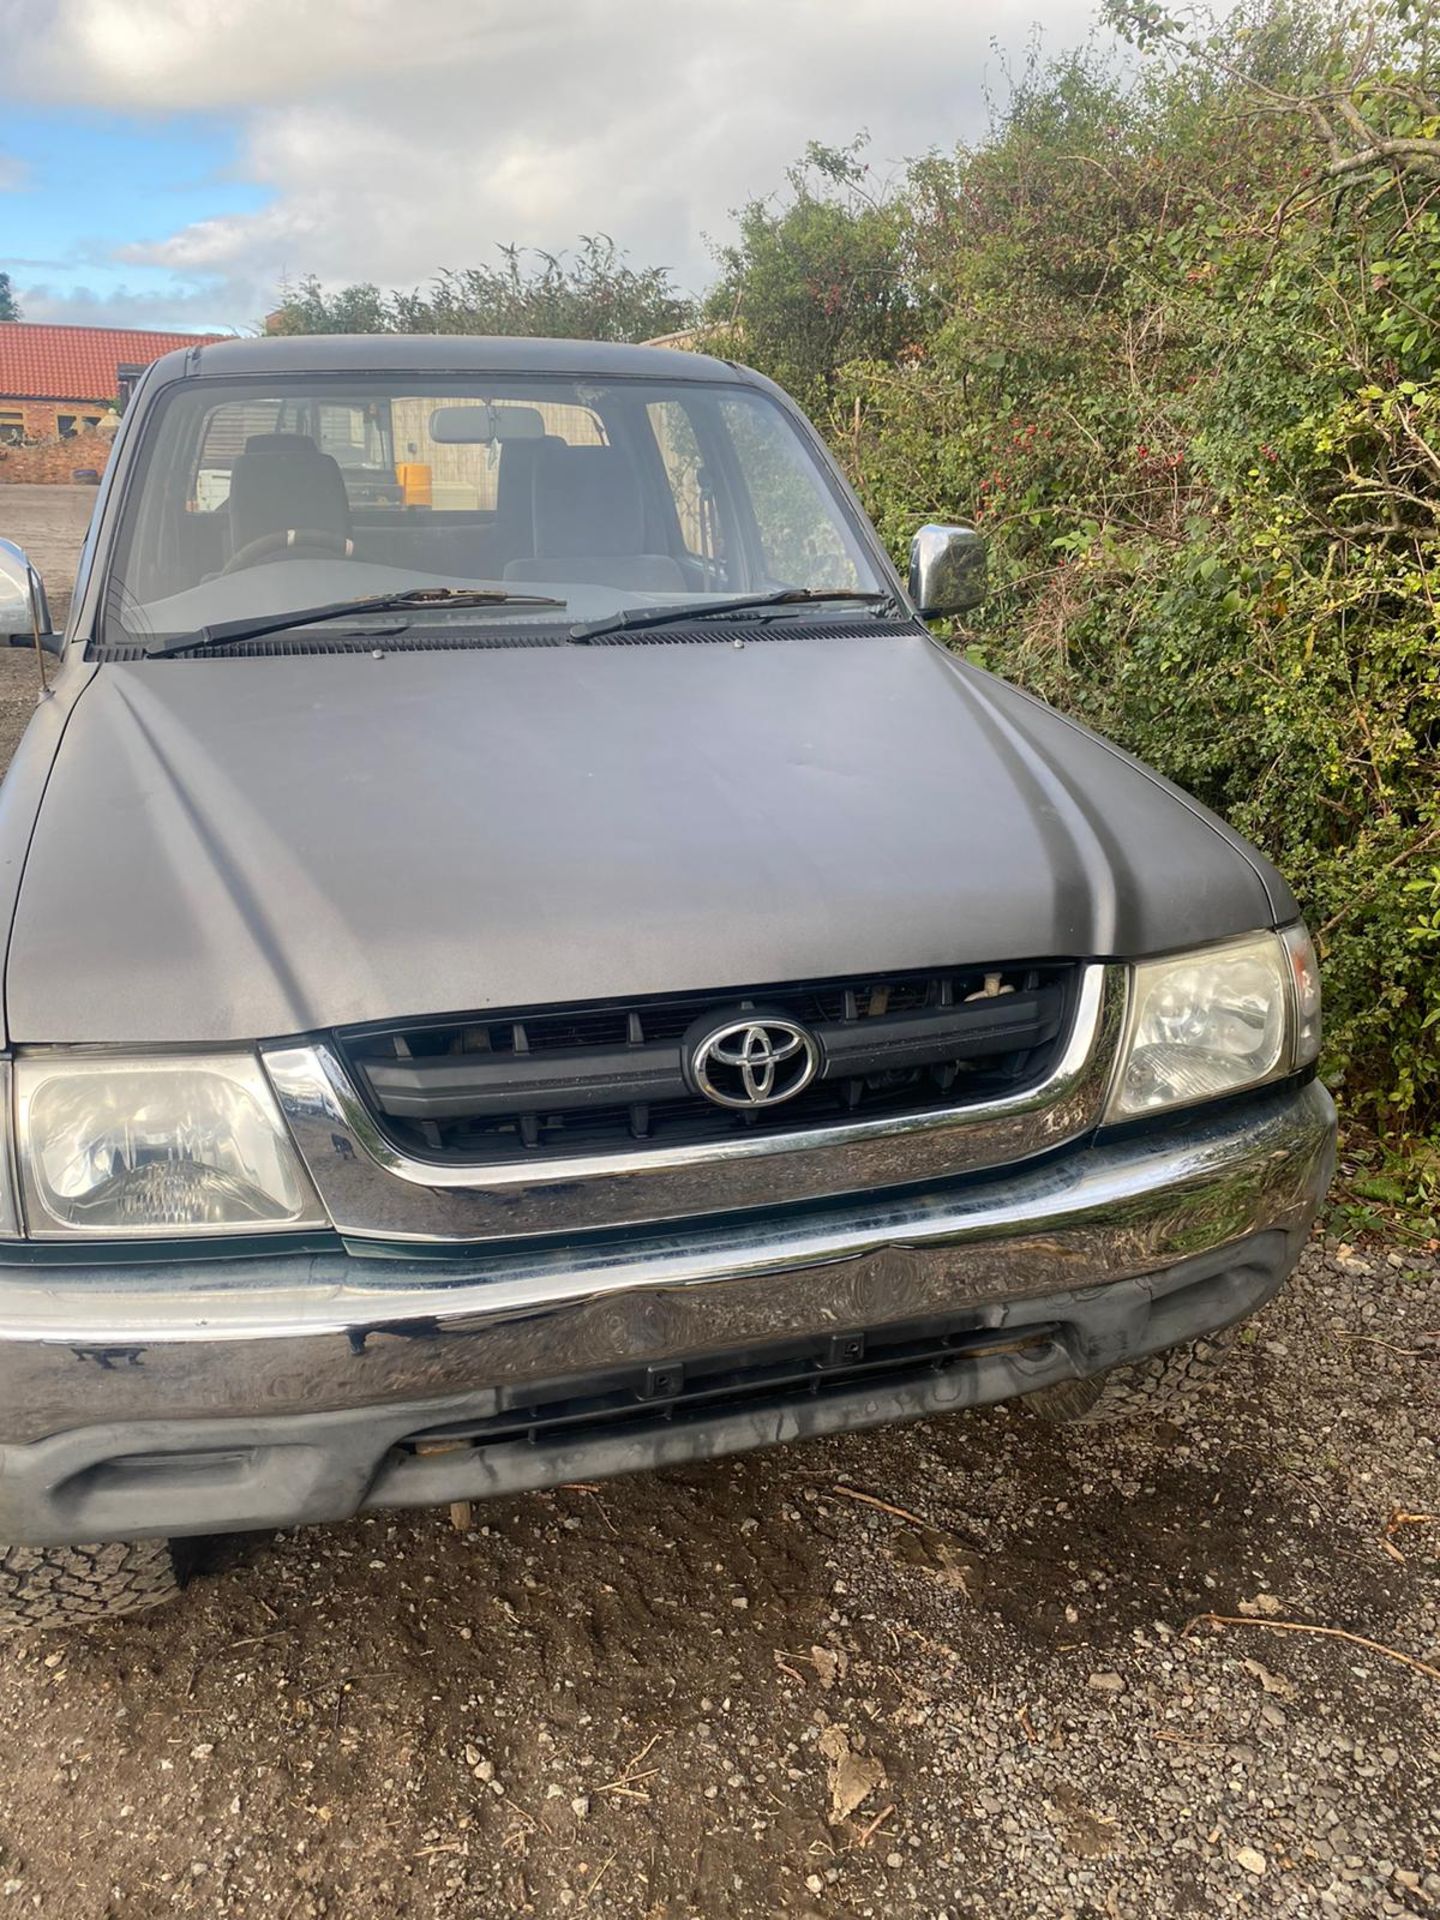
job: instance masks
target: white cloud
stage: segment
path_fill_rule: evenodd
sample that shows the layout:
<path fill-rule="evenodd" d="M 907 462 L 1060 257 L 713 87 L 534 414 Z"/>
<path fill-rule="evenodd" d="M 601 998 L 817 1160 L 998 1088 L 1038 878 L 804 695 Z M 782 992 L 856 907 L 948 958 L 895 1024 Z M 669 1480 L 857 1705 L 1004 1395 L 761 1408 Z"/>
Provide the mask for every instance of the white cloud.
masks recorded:
<path fill-rule="evenodd" d="M 552 37 L 561 41 L 570 10 L 565 0 L 530 0 L 526 16 L 509 0 L 91 0 L 4 0 L 12 32 L 19 31 L 15 60 L 21 82 L 57 98 L 120 110 L 188 112 L 259 105 L 280 98 L 332 93 L 367 77 L 468 67 Z"/>
<path fill-rule="evenodd" d="M 145 290 L 126 287 L 102 291 L 82 286 L 59 289 L 42 280 L 28 285 L 12 275 L 16 300 L 26 321 L 116 327 L 222 333 L 233 329 L 226 306 L 210 289 Z"/>
<path fill-rule="evenodd" d="M 772 192 L 809 138 L 840 142 L 868 127 L 876 171 L 976 134 L 984 121 L 983 82 L 1000 77 L 991 41 L 1018 48 L 1041 4 L 1053 44 L 1079 39 L 1091 14 L 1091 0 L 995 0 L 985 10 L 934 0 L 0 0 L 10 58 L 7 91 L 26 99 L 94 103 L 140 115 L 176 110 L 224 113 L 241 127 L 241 172 L 269 191 L 263 210 L 206 219 L 168 234 L 137 236 L 122 258 L 212 286 L 238 322 L 258 318 L 284 276 L 414 286 L 441 268 L 490 260 L 501 241 L 564 248 L 581 232 L 608 231 L 638 264 L 665 263 L 693 290 L 709 275 L 705 234 L 724 234 L 729 209 L 753 194 Z"/>

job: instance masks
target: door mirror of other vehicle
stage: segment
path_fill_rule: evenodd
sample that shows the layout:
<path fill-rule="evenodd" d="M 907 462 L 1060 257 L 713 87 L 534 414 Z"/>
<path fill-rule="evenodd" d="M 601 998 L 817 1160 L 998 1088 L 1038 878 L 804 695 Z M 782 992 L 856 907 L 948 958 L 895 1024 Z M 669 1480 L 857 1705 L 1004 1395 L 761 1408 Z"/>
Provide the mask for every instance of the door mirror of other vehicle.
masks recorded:
<path fill-rule="evenodd" d="M 0 642 L 13 646 L 37 645 L 44 651 L 59 654 L 62 637 L 52 632 L 47 598 L 42 578 L 30 562 L 23 548 L 0 538 Z"/>
<path fill-rule="evenodd" d="M 924 524 L 912 538 L 909 565 L 909 591 L 922 616 L 927 619 L 967 611 L 983 602 L 986 592 L 987 550 L 985 539 L 969 526 Z"/>

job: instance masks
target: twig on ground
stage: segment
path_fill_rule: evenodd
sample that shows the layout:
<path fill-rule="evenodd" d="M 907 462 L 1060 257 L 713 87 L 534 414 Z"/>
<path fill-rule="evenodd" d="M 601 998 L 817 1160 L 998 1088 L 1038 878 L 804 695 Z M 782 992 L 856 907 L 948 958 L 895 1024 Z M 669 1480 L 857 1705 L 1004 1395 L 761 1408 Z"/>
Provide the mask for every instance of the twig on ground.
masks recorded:
<path fill-rule="evenodd" d="M 605 1874 L 617 1856 L 616 1852 L 612 1851 L 597 1871 L 591 1881 L 585 1897 L 588 1902 L 593 1896 Z"/>
<path fill-rule="evenodd" d="M 1359 1646 L 1373 1653 L 1408 1666 L 1440 1682 L 1440 1668 L 1403 1652 L 1347 1630 L 1308 1623 L 1238 1616 L 1228 1616 L 1206 1611 L 1188 1622 L 1180 1638 L 1187 1637 L 1196 1626 L 1206 1623 L 1220 1627 L 1236 1627 L 1280 1631 L 1290 1631 L 1312 1636 L 1334 1639 Z"/>
<path fill-rule="evenodd" d="M 830 1490 L 833 1494 L 856 1502 L 888 1515 L 930 1534 L 954 1540 L 977 1551 L 989 1551 L 989 1544 L 983 1535 L 975 1530 L 941 1525 L 909 1510 L 885 1501 L 842 1483 L 832 1485 Z"/>
<path fill-rule="evenodd" d="M 850 1499 L 933 1533 L 946 1531 L 912 1512 L 842 1484 L 835 1484 L 831 1490 L 836 1495 Z"/>
<path fill-rule="evenodd" d="M 1423 1512 L 1411 1512 L 1398 1508 L 1385 1528 L 1388 1535 L 1402 1527 L 1414 1525 L 1433 1525 L 1440 1524 L 1440 1513 Z"/>
<path fill-rule="evenodd" d="M 1393 1542 L 1392 1536 L 1402 1528 L 1408 1526 L 1440 1524 L 1440 1513 L 1413 1513 L 1396 1508 L 1385 1528 L 1380 1541 L 1383 1550 L 1400 1565 L 1406 1564 L 1406 1557 Z"/>
<path fill-rule="evenodd" d="M 1352 1341 L 1376 1345 L 1389 1352 L 1402 1357 L 1424 1357 L 1428 1349 L 1402 1348 L 1376 1336 L 1347 1332 L 1339 1329 L 1341 1338 Z"/>
<path fill-rule="evenodd" d="M 950 1666 L 955 1667 L 961 1665 L 961 1658 L 954 1648 L 930 1638 L 922 1632 L 903 1623 L 897 1623 L 898 1630 L 921 1645 L 928 1652 L 942 1659 Z"/>
<path fill-rule="evenodd" d="M 599 1497 L 605 1490 L 601 1485 L 593 1483 L 573 1482 L 563 1484 L 560 1490 L 595 1496 L 595 1504 L 604 1522 L 614 1537 L 619 1537 L 619 1531 L 616 1527 L 603 1500 Z"/>
<path fill-rule="evenodd" d="M 896 1811 L 893 1803 L 883 1808 L 866 1826 L 859 1835 L 855 1844 L 860 1849 L 868 1848 L 871 1840 L 882 1825 Z"/>
<path fill-rule="evenodd" d="M 659 1771 L 658 1767 L 649 1769 L 642 1773 L 637 1771 L 663 1735 L 656 1733 L 635 1757 L 623 1767 L 619 1775 L 595 1790 L 599 1792 L 625 1791 L 631 1787 L 636 1780 L 651 1777 Z"/>
<path fill-rule="evenodd" d="M 504 1804 L 534 1831 L 549 1834 L 548 1830 L 541 1821 L 531 1814 L 512 1798 L 508 1792 L 502 1792 L 500 1796 Z"/>

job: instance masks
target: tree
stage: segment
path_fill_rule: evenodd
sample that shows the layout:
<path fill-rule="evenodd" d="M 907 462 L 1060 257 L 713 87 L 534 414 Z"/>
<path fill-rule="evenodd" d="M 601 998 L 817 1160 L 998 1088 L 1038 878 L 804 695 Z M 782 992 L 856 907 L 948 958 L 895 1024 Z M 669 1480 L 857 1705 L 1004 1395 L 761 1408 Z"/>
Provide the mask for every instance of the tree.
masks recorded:
<path fill-rule="evenodd" d="M 915 339 L 917 314 L 907 285 L 903 209 L 897 200 L 871 186 L 862 136 L 843 149 L 811 143 L 802 162 L 788 172 L 789 197 L 782 205 L 757 198 L 738 211 L 739 237 L 717 254 L 722 276 L 706 302 L 707 346 L 739 356 L 781 382 L 811 413 L 824 417 L 836 392 L 840 370 L 849 360 L 895 360 Z"/>
<path fill-rule="evenodd" d="M 667 268 L 634 268 L 607 235 L 587 235 L 573 257 L 503 245 L 499 265 L 441 272 L 426 290 L 386 292 L 363 282 L 329 294 L 313 276 L 286 293 L 270 329 L 283 334 L 356 333 L 436 333 L 512 335 L 639 341 L 682 329 L 692 316 L 691 304 L 674 287 Z"/>
<path fill-rule="evenodd" d="M 359 283 L 329 294 L 315 277 L 305 277 L 296 288 L 284 287 L 281 306 L 269 318 L 266 325 L 269 332 L 287 335 L 338 333 L 357 334 L 383 333 L 398 330 L 386 320 L 388 298 L 374 283 Z"/>
<path fill-rule="evenodd" d="M 0 322 L 13 322 L 21 319 L 21 311 L 14 297 L 9 273 L 0 272 Z"/>

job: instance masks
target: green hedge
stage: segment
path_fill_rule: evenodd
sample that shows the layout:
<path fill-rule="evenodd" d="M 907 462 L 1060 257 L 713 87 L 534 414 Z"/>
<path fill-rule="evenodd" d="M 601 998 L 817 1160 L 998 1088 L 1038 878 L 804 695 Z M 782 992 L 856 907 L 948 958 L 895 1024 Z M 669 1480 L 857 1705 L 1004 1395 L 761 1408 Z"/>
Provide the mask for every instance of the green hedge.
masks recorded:
<path fill-rule="evenodd" d="M 835 444 L 897 556 L 921 518 L 975 518 L 992 539 L 992 605 L 954 644 L 1087 720 L 1199 795 L 1270 852 L 1294 886 L 1322 948 L 1327 988 L 1327 1073 L 1352 1117 L 1404 1141 L 1440 1126 L 1440 354 L 1440 99 L 1432 82 L 1427 20 L 1400 6 L 1369 15 L 1370 39 L 1318 15 L 1276 6 L 1190 46 L 1152 9 L 1140 23 L 1145 56 L 1122 74 L 1091 53 L 1032 65 L 988 140 L 974 150 L 921 162 L 886 196 L 870 193 L 860 152 L 815 153 L 788 207 L 750 209 L 711 312 L 733 314 L 745 357 L 780 369 L 822 410 Z M 836 310 L 845 257 L 864 259 L 869 278 Z M 809 289 L 830 329 L 807 333 L 792 322 Z M 879 283 L 885 259 L 905 302 Z M 826 360 L 804 363 L 817 336 Z"/>

